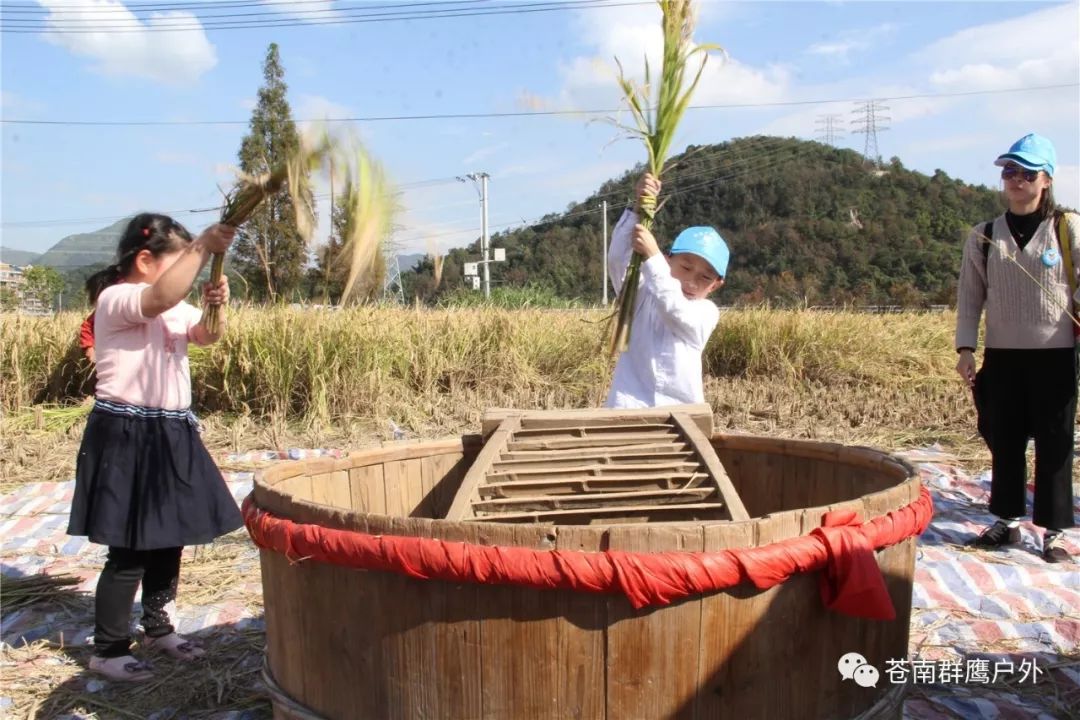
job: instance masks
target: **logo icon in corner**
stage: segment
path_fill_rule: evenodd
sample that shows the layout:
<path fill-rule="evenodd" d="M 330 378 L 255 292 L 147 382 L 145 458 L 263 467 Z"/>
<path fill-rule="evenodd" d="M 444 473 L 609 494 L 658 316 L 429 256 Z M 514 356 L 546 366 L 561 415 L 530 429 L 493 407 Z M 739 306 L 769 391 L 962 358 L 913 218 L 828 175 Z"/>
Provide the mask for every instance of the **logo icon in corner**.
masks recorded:
<path fill-rule="evenodd" d="M 858 653 L 851 652 L 843 655 L 838 662 L 837 668 L 843 680 L 852 680 L 863 688 L 876 687 L 880 677 L 879 670 L 868 663 L 865 657 Z"/>

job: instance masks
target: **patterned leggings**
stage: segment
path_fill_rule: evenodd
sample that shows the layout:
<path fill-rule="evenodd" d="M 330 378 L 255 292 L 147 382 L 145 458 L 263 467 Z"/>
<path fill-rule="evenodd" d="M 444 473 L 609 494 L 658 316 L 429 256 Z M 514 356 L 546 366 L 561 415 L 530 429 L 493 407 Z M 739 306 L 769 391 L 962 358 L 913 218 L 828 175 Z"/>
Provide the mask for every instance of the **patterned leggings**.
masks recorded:
<path fill-rule="evenodd" d="M 182 548 L 168 548 L 142 551 L 110 546 L 105 566 L 98 581 L 95 599 L 95 624 L 94 641 L 96 654 L 103 657 L 119 657 L 129 653 L 131 641 L 131 614 L 136 590 L 142 582 L 142 625 L 147 637 L 160 637 L 175 631 L 164 607 L 176 597 Z"/>

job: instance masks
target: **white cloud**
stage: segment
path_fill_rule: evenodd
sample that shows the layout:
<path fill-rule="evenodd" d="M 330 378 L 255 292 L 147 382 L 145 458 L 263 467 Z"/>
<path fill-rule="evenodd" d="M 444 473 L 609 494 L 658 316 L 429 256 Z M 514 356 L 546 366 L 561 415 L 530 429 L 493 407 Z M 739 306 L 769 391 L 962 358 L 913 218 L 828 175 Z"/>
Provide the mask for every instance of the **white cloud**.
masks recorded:
<path fill-rule="evenodd" d="M 1078 8 L 1077 3 L 1065 3 L 1004 21 L 968 28 L 936 42 L 921 50 L 914 58 L 930 66 L 929 80 L 938 89 L 946 91 L 994 90 L 1039 85 L 1076 82 L 1080 73 L 1080 36 L 1077 32 Z"/>
<path fill-rule="evenodd" d="M 44 33 L 47 40 L 77 55 L 89 58 L 95 63 L 94 70 L 106 75 L 140 77 L 171 85 L 181 85 L 195 82 L 217 64 L 216 50 L 209 41 L 197 17 L 192 13 L 183 11 L 155 12 L 144 18 L 139 18 L 122 3 L 115 0 L 100 0 L 77 7 L 68 0 L 38 0 L 39 4 L 50 10 L 46 23 L 51 30 Z M 160 30 L 181 25 L 185 30 Z M 81 28 L 81 32 L 58 32 Z"/>
<path fill-rule="evenodd" d="M 654 74 L 659 71 L 663 43 L 656 8 L 634 8 L 626 9 L 616 15 L 592 11 L 579 13 L 578 22 L 583 43 L 595 49 L 592 53 L 571 58 L 559 64 L 563 85 L 557 99 L 542 101 L 543 105 L 562 108 L 591 109 L 618 106 L 622 99 L 616 81 L 617 74 L 616 57 L 621 64 L 626 76 L 640 83 L 644 80 L 645 56 Z M 742 63 L 736 58 L 715 53 L 709 58 L 694 97 L 694 104 L 754 103 L 779 101 L 786 97 L 792 69 L 784 65 L 753 66 Z"/>
<path fill-rule="evenodd" d="M 272 8 L 272 12 L 280 14 L 275 19 L 294 18 L 307 21 L 318 22 L 337 19 L 341 16 L 341 12 L 334 8 L 334 0 L 304 0 L 303 4 L 298 4 L 293 0 L 263 0 L 263 4 Z"/>
<path fill-rule="evenodd" d="M 896 31 L 896 26 L 890 23 L 886 23 L 870 28 L 844 32 L 837 39 L 815 43 L 806 50 L 807 54 L 822 56 L 845 62 L 850 60 L 849 56 L 854 53 L 864 51 L 879 45 Z"/>
<path fill-rule="evenodd" d="M 815 55 L 846 57 L 852 50 L 865 48 L 867 44 L 854 40 L 842 41 L 820 43 L 815 43 L 808 48 L 807 53 Z"/>

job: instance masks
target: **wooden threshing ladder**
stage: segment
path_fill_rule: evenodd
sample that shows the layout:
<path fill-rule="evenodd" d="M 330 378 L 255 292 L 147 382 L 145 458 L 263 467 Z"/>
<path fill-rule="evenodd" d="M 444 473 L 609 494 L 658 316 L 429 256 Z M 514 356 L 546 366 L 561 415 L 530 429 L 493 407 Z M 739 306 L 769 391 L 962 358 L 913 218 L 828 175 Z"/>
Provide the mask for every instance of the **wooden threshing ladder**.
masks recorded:
<path fill-rule="evenodd" d="M 445 519 L 455 521 L 573 524 L 608 524 L 749 519 L 745 509 L 709 440 L 712 433 L 712 413 L 708 405 L 686 405 L 636 410 L 527 411 L 489 410 L 483 418 L 484 446 L 464 478 Z"/>

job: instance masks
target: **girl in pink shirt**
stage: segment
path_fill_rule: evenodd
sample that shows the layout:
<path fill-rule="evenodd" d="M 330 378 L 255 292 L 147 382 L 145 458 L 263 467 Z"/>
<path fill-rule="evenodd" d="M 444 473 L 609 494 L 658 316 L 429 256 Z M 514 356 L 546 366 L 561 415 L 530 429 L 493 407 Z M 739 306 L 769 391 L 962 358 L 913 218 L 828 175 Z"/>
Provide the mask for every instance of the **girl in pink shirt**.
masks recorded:
<path fill-rule="evenodd" d="M 202 442 L 190 408 L 191 390 L 187 351 L 188 342 L 205 345 L 219 339 L 202 321 L 202 312 L 184 300 L 211 253 L 227 251 L 235 229 L 222 225 L 211 226 L 196 239 L 181 225 L 165 215 L 143 213 L 132 219 L 119 242 L 116 262 L 87 280 L 87 291 L 95 304 L 94 323 L 97 380 L 95 405 L 87 423 L 77 461 L 76 482 L 68 532 L 110 547 L 96 590 L 94 645 L 90 668 L 113 680 L 143 681 L 153 677 L 148 666 L 131 656 L 131 615 L 136 589 L 142 583 L 142 647 L 158 650 L 182 661 L 202 657 L 204 650 L 176 633 L 164 606 L 175 599 L 183 545 L 206 543 L 243 525 L 239 510 Z M 227 303 L 229 287 L 224 279 L 217 285 L 203 284 L 202 307 Z"/>

